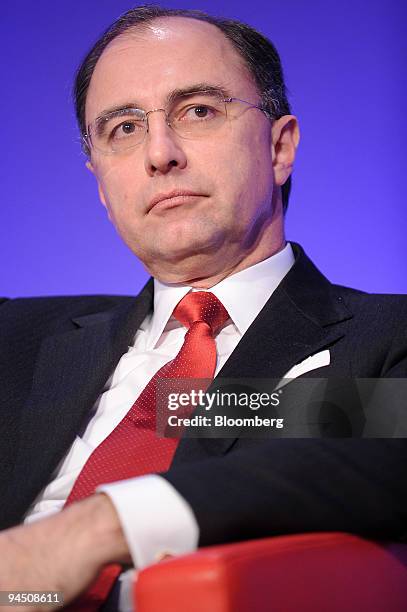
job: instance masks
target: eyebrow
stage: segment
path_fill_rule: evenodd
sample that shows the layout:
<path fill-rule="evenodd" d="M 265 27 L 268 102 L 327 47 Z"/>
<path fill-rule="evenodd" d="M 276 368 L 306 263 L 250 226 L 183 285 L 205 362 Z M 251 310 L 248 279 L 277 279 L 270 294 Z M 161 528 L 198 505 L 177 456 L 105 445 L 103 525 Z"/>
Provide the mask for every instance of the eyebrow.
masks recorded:
<path fill-rule="evenodd" d="M 197 93 L 208 93 L 214 95 L 219 95 L 225 98 L 231 98 L 231 93 L 223 87 L 217 85 L 201 82 L 187 87 L 174 89 L 167 95 L 165 105 L 167 106 L 172 104 L 180 98 Z M 96 124 L 100 124 L 108 116 L 112 117 L 119 115 L 124 111 L 131 108 L 137 108 L 142 109 L 142 106 L 137 101 L 133 100 L 132 101 L 106 108 L 98 115 L 94 121 Z"/>

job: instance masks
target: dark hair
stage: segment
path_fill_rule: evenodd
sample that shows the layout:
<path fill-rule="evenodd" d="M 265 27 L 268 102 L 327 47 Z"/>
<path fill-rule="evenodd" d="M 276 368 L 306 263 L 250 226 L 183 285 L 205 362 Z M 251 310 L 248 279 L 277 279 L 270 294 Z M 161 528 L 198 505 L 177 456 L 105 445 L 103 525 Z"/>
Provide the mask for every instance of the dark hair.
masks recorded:
<path fill-rule="evenodd" d="M 244 61 L 250 72 L 258 89 L 262 107 L 271 118 L 277 119 L 286 114 L 290 114 L 290 106 L 288 100 L 280 58 L 278 53 L 271 41 L 251 27 L 239 21 L 214 17 L 202 11 L 186 9 L 168 9 L 155 5 L 144 5 L 128 10 L 113 23 L 96 42 L 82 62 L 76 74 L 73 93 L 77 119 L 82 137 L 86 132 L 85 111 L 86 97 L 91 78 L 97 62 L 108 44 L 114 39 L 130 29 L 142 25 L 147 25 L 152 21 L 160 17 L 179 16 L 190 18 L 209 23 L 219 28 L 232 44 Z M 282 187 L 282 193 L 283 211 L 287 209 L 291 185 L 291 176 Z M 85 151 L 89 156 L 89 151 L 85 146 Z"/>

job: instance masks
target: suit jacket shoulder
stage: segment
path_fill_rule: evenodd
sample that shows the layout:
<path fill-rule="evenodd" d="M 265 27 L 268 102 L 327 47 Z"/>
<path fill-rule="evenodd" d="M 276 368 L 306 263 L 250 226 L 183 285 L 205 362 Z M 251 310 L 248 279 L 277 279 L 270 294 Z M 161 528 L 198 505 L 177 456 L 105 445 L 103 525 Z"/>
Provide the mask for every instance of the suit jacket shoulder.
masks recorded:
<path fill-rule="evenodd" d="M 42 330 L 46 333 L 55 333 L 60 330 L 67 330 L 72 328 L 72 317 L 88 315 L 110 310 L 134 301 L 134 297 L 128 296 L 100 295 L 85 295 L 83 296 L 65 296 L 18 298 L 11 299 L 5 298 L 0 298 L 0 321 L 2 321 L 1 329 L 6 333 L 14 333 L 19 329 L 29 330 L 31 325 L 33 331 Z"/>

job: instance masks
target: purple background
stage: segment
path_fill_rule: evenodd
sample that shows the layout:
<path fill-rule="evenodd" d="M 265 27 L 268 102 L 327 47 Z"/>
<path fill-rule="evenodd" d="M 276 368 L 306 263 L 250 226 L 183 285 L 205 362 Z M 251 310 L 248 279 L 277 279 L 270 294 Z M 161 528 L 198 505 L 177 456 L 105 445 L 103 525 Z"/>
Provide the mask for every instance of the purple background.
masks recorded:
<path fill-rule="evenodd" d="M 380 292 L 407 292 L 406 144 L 407 140 L 406 31 L 407 3 L 402 0 L 315 1 L 224 2 L 219 0 L 181 1 L 164 3 L 170 7 L 197 8 L 249 22 L 271 38 L 281 53 L 293 109 L 300 119 L 302 135 L 287 221 L 287 237 L 301 242 L 323 272 L 336 282 Z M 82 56 L 110 22 L 134 3 L 123 0 L 42 0 L 38 3 L 27 0 L 2 6 L 1 30 L 2 86 L 1 111 L 1 165 L 0 250 L 1 272 L 0 295 L 13 296 L 88 293 L 136 293 L 148 275 L 119 239 L 98 202 L 95 182 L 84 166 L 70 96 L 72 76 Z"/>

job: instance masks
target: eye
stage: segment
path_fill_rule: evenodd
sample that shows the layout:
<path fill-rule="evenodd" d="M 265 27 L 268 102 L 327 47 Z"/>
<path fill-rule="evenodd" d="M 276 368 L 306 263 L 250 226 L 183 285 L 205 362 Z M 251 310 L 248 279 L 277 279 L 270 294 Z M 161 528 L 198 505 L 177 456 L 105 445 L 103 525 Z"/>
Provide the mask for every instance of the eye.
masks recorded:
<path fill-rule="evenodd" d="M 130 134 L 134 132 L 135 131 L 135 127 L 134 124 L 130 123 L 123 123 L 121 127 L 122 132 L 125 134 Z"/>
<path fill-rule="evenodd" d="M 212 119 L 216 116 L 217 110 L 211 106 L 199 104 L 187 108 L 180 118 L 181 121 L 193 122 L 200 121 L 207 121 Z"/>
<path fill-rule="evenodd" d="M 130 121 L 128 120 L 119 124 L 112 129 L 110 133 L 110 139 L 115 139 L 115 140 L 128 138 L 134 135 L 139 134 L 144 131 L 144 121 Z"/>
<path fill-rule="evenodd" d="M 210 110 L 208 107 L 204 106 L 196 106 L 195 108 L 194 106 L 194 111 L 195 115 L 199 118 L 205 118 L 210 114 Z"/>

